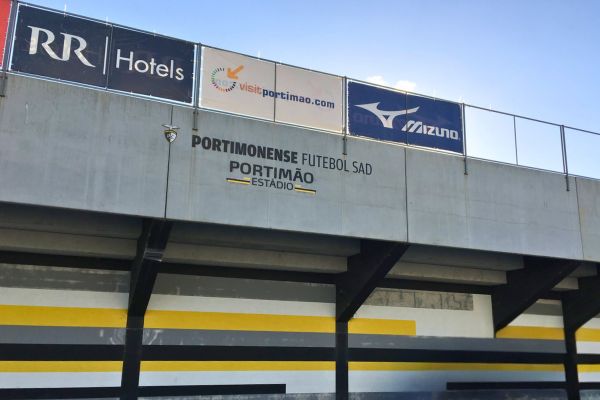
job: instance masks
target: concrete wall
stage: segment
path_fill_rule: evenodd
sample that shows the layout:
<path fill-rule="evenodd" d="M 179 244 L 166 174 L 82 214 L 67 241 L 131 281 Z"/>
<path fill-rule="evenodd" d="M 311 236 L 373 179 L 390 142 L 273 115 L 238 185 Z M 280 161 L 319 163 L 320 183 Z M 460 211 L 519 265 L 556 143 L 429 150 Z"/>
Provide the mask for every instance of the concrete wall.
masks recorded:
<path fill-rule="evenodd" d="M 0 201 L 159 217 L 164 216 L 164 209 L 168 154 L 168 147 L 162 133 L 161 124 L 168 123 L 171 107 L 167 105 L 104 92 L 30 78 L 10 76 L 6 96 L 0 100 Z"/>
<path fill-rule="evenodd" d="M 579 214 L 584 258 L 587 260 L 600 261 L 600 183 L 596 180 L 577 178 L 577 185 L 576 187 L 578 195 Z"/>
<path fill-rule="evenodd" d="M 564 176 L 506 165 L 474 160 L 468 161 L 468 175 L 464 175 L 463 158 L 409 149 L 407 153 L 407 170 L 409 241 L 414 242 L 464 248 L 481 249 L 520 254 L 530 254 L 578 259 L 582 258 L 582 251 L 576 190 L 566 191 Z"/>
<path fill-rule="evenodd" d="M 198 131 L 192 131 L 192 110 L 174 107 L 173 123 L 181 127 L 178 139 L 169 147 L 162 134 L 162 124 L 170 122 L 171 106 L 147 100 L 12 75 L 8 79 L 7 97 L 0 99 L 0 201 L 169 218 L 192 222 L 203 222 L 359 238 L 370 238 L 476 250 L 600 261 L 600 195 L 600 181 L 571 178 L 571 190 L 567 191 L 563 175 L 483 161 L 469 160 L 469 175 L 464 175 L 462 157 L 348 137 L 347 155 L 342 155 L 342 136 L 205 111 L 199 112 Z M 298 163 L 263 159 L 220 151 L 215 147 L 192 146 L 193 135 L 214 139 L 234 141 L 298 152 Z M 312 174 L 311 182 L 284 180 L 292 191 L 252 185 L 259 174 L 231 170 L 231 161 L 285 169 Z M 345 161 L 348 172 L 308 164 L 302 153 Z M 368 168 L 368 173 L 353 170 L 354 162 Z M 167 163 L 170 164 L 167 191 Z"/>

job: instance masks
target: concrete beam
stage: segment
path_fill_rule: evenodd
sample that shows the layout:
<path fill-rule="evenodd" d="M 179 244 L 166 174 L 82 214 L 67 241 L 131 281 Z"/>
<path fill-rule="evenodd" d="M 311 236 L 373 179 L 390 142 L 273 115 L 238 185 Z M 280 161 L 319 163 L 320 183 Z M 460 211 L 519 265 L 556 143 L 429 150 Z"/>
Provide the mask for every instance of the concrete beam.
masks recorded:
<path fill-rule="evenodd" d="M 455 248 L 428 245 L 412 245 L 401 258 L 401 262 L 426 264 L 479 269 L 505 271 L 513 270 L 523 268 L 523 263 L 521 255 Z"/>
<path fill-rule="evenodd" d="M 305 253 L 346 257 L 360 252 L 360 240 L 352 238 L 273 230 L 211 224 L 175 222 L 171 236 L 171 242 L 212 246 L 246 248 L 297 253 Z"/>
<path fill-rule="evenodd" d="M 504 271 L 468 268 L 405 262 L 400 260 L 391 270 L 388 274 L 388 278 L 405 279 L 426 280 L 436 282 L 487 285 L 497 285 L 506 284 L 506 272 Z"/>
<path fill-rule="evenodd" d="M 34 231 L 17 229 L 4 229 L 0 228 L 0 250 L 16 252 L 20 252 L 54 254 L 89 257 L 100 257 L 133 259 L 135 255 L 136 239 L 113 238 L 109 237 Z"/>
<path fill-rule="evenodd" d="M 141 219 L 129 216 L 57 208 L 4 203 L 0 203 L 0 228 L 33 231 L 116 238 L 137 240 L 141 231 Z"/>
<path fill-rule="evenodd" d="M 321 272 L 338 273 L 346 271 L 346 257 L 319 255 L 278 251 L 260 250 L 246 248 L 210 246 L 170 242 L 164 257 L 165 262 L 198 264 L 224 266 L 269 269 L 277 269 L 293 271 Z"/>

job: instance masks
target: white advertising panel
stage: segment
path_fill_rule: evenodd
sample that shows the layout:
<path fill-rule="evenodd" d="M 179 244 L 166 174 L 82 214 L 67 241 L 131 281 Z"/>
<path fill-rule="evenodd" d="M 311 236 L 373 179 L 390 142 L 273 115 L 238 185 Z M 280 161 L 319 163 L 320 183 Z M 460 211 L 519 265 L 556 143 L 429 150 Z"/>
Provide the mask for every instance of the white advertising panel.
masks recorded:
<path fill-rule="evenodd" d="M 269 92 L 269 96 L 276 98 L 275 117 L 276 121 L 284 122 L 338 132 L 342 132 L 343 122 L 343 81 L 341 77 L 316 72 L 285 65 L 276 65 L 277 92 Z"/>
<path fill-rule="evenodd" d="M 220 110 L 273 120 L 274 116 L 274 97 L 269 96 L 269 93 L 273 93 L 275 84 L 275 67 L 273 63 L 259 60 L 238 54 L 206 47 L 202 47 L 202 69 L 201 106 Z"/>

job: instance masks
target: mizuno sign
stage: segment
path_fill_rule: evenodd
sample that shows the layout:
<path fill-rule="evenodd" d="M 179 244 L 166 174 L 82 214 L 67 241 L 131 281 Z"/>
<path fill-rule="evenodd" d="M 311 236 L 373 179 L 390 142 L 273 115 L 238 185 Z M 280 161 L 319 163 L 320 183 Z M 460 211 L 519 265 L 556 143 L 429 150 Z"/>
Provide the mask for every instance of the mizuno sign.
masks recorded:
<path fill-rule="evenodd" d="M 448 138 L 454 140 L 459 140 L 459 135 L 456 130 L 452 130 L 431 125 L 425 125 L 420 121 L 408 120 L 402 128 L 402 131 L 410 133 L 417 133 L 435 136 Z"/>
<path fill-rule="evenodd" d="M 408 110 L 388 111 L 380 110 L 378 107 L 380 102 L 367 104 L 356 105 L 356 107 L 360 107 L 369 111 L 376 115 L 380 120 L 385 128 L 393 129 L 393 122 L 396 117 L 400 115 L 404 115 L 414 113 L 418 111 L 419 107 L 416 107 Z"/>
<path fill-rule="evenodd" d="M 355 82 L 348 82 L 348 117 L 350 134 L 421 146 L 437 148 L 457 152 L 463 152 L 461 112 L 459 104 L 394 91 Z"/>

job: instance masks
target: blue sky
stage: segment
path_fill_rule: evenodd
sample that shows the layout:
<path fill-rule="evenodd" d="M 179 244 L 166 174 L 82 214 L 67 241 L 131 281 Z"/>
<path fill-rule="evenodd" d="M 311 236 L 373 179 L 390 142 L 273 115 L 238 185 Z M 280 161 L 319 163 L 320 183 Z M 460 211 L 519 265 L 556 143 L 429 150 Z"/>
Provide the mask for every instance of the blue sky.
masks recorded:
<path fill-rule="evenodd" d="M 420 93 L 532 117 L 600 132 L 600 115 L 597 98 L 600 87 L 600 2 L 591 0 L 567 1 L 544 0 L 510 1 L 458 1 L 382 1 L 271 0 L 241 1 L 171 1 L 111 0 L 95 1 L 33 0 L 38 4 L 71 12 L 245 53 L 291 64 L 404 88 Z M 584 151 L 596 142 L 600 149 L 600 137 L 568 139 Z M 521 152 L 537 141 L 523 137 Z M 556 131 L 550 128 L 553 139 L 551 154 L 555 153 Z M 546 127 L 536 127 L 539 135 Z M 595 153 L 587 156 L 595 162 Z M 512 157 L 509 150 L 505 157 Z"/>

